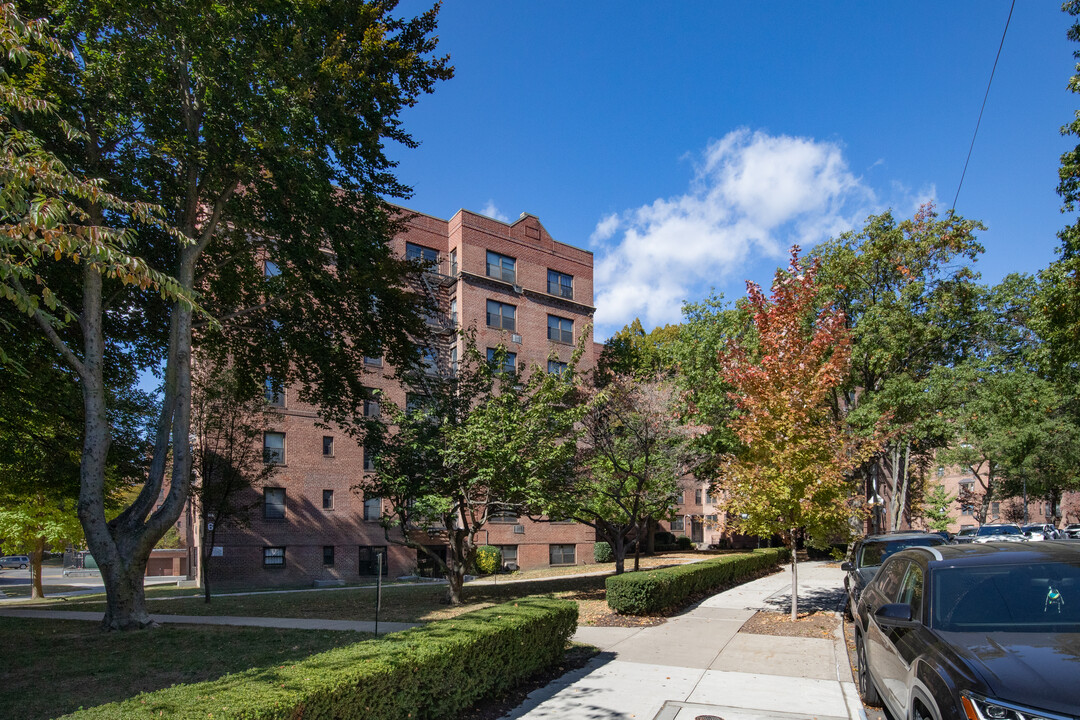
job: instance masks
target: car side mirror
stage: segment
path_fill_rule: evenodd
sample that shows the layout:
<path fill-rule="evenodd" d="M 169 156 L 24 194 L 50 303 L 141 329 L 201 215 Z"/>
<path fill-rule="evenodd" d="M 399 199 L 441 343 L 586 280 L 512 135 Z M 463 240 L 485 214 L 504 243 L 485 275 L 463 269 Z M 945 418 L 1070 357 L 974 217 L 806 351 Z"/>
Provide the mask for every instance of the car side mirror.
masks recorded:
<path fill-rule="evenodd" d="M 847 572 L 855 570 L 854 564 L 850 561 L 846 561 L 841 564 L 840 569 Z"/>
<path fill-rule="evenodd" d="M 881 606 L 875 613 L 875 618 L 880 625 L 899 627 L 915 627 L 920 623 L 912 617 L 912 609 L 910 605 L 906 603 L 890 603 Z"/>

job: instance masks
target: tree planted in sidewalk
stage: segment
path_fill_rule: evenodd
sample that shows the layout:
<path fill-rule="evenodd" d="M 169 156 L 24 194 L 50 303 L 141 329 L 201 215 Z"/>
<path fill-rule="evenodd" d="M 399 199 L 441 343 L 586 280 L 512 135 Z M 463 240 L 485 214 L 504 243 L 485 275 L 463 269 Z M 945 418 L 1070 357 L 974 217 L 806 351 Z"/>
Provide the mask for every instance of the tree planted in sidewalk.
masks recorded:
<path fill-rule="evenodd" d="M 849 369 L 851 340 L 843 312 L 829 305 L 817 308 L 819 263 L 801 261 L 794 246 L 788 271 L 778 269 L 768 298 L 755 283 L 747 282 L 751 331 L 740 338 L 730 338 L 720 353 L 720 364 L 738 412 L 730 424 L 742 446 L 726 456 L 714 488 L 725 495 L 724 506 L 733 524 L 743 533 L 767 537 L 777 534 L 792 553 L 792 619 L 798 615 L 796 540 L 802 532 L 812 546 L 825 547 L 835 538 L 848 536 L 853 514 L 851 472 L 877 448 L 874 439 L 857 439 L 832 412 L 828 402 L 832 392 L 842 383 Z"/>

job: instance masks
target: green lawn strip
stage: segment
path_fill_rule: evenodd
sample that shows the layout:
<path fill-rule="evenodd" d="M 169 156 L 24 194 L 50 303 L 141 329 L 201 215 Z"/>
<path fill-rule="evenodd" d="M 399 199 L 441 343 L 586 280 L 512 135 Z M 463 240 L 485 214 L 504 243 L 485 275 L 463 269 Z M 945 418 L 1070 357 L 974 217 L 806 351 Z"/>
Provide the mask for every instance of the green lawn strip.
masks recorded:
<path fill-rule="evenodd" d="M 7 598 L 29 598 L 32 590 L 31 585 L 27 584 L 26 585 L 4 586 L 0 589 Z M 46 597 L 56 593 L 77 591 L 81 589 L 79 586 L 55 585 L 49 585 L 45 587 Z"/>
<path fill-rule="evenodd" d="M 117 701 L 180 683 L 202 682 L 255 667 L 271 667 L 295 662 L 314 654 L 374 637 L 368 633 L 184 625 L 162 626 L 151 631 L 122 633 L 101 633 L 93 622 L 0 618 L 0 635 L 5 650 L 0 655 L 0 718 L 51 718 L 86 707 Z"/>
<path fill-rule="evenodd" d="M 375 591 L 372 587 L 318 592 L 268 593 L 217 597 L 208 604 L 197 598 L 166 600 L 148 600 L 148 609 L 154 614 L 313 618 L 345 620 L 375 620 Z M 392 622 L 424 622 L 452 617 L 491 605 L 537 594 L 589 592 L 604 587 L 604 576 L 590 576 L 490 585 L 467 585 L 465 589 L 465 605 L 452 607 L 446 604 L 446 586 L 441 584 L 406 585 L 383 587 L 380 621 Z M 101 599 L 91 601 L 70 599 L 66 602 L 37 606 L 42 608 L 71 611 L 104 611 L 105 605 Z"/>
<path fill-rule="evenodd" d="M 87 709 L 67 717 L 80 720 L 141 720 L 160 717 L 184 720 L 196 718 L 282 720 L 301 717 L 316 718 L 403 720 L 410 718 L 453 718 L 483 697 L 497 695 L 538 672 L 560 664 L 577 619 L 577 607 L 572 603 L 551 598 L 526 598 L 403 632 L 352 644 L 289 663 L 273 663 L 201 683 L 174 686 L 119 702 Z"/>

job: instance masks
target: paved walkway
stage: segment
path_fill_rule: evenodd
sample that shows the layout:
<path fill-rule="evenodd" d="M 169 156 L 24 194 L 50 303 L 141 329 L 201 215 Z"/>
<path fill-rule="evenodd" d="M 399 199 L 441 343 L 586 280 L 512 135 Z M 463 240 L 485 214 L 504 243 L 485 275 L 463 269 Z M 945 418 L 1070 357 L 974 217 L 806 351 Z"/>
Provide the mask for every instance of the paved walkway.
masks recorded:
<path fill-rule="evenodd" d="M 832 638 L 790 638 L 740 633 L 741 626 L 759 609 L 789 610 L 790 574 L 787 570 L 713 596 L 662 625 L 644 628 L 580 627 L 574 639 L 600 647 L 603 653 L 583 668 L 531 694 L 524 704 L 505 716 L 506 720 L 556 718 L 578 720 L 693 720 L 701 716 L 738 720 L 789 720 L 811 718 L 822 720 L 854 720 L 864 717 L 853 681 L 841 630 Z M 799 607 L 836 611 L 842 597 L 843 574 L 835 565 L 817 562 L 800 565 Z"/>
<path fill-rule="evenodd" d="M 232 616 L 195 616 L 151 614 L 151 619 L 156 623 L 223 625 L 269 627 L 294 629 L 375 632 L 375 623 L 371 621 L 352 621 L 304 618 L 275 618 Z M 0 616 L 46 619 L 94 621 L 100 622 L 103 618 L 103 612 L 94 612 L 39 610 L 16 608 L 0 608 Z M 404 630 L 418 625 L 414 623 L 388 622 L 378 622 L 378 631 L 380 635 Z"/>

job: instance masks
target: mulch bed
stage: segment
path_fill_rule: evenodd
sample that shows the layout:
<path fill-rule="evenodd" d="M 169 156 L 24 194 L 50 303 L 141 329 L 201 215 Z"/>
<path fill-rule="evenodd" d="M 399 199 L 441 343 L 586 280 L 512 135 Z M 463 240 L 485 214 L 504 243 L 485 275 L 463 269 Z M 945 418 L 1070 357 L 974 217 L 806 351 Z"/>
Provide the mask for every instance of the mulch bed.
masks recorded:
<path fill-rule="evenodd" d="M 486 699 L 481 701 L 468 710 L 458 716 L 459 720 L 496 720 L 522 704 L 530 693 L 545 686 L 567 673 L 581 668 L 600 652 L 596 647 L 583 645 L 573 645 L 567 649 L 562 663 L 527 679 L 501 696 Z"/>
<path fill-rule="evenodd" d="M 797 620 L 792 621 L 789 613 L 759 611 L 742 626 L 740 632 L 755 634 L 788 637 L 823 638 L 833 638 L 842 621 L 836 613 L 816 611 L 811 613 L 800 613 Z"/>

